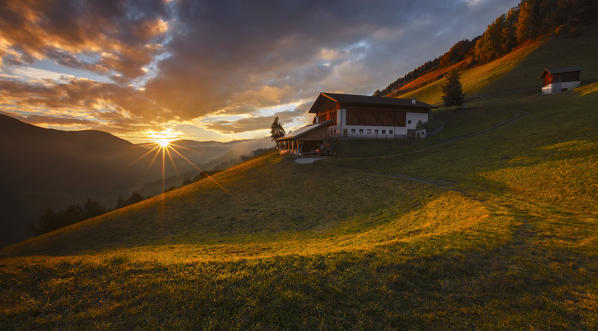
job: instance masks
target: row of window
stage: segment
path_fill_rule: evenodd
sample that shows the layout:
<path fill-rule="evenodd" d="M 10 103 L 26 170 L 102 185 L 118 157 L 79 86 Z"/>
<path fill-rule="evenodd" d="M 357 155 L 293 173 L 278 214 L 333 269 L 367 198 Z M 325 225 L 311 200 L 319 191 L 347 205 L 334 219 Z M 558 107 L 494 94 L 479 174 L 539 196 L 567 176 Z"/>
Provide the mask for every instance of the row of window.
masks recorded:
<path fill-rule="evenodd" d="M 386 134 L 387 130 L 382 130 L 374 129 L 374 134 L 380 134 L 380 130 L 381 132 L 381 134 Z M 372 129 L 365 129 L 365 134 L 372 134 Z M 364 134 L 364 129 L 359 129 L 359 134 Z M 357 132 L 356 129 L 351 129 L 351 133 L 354 134 Z M 388 130 L 388 134 L 393 134 L 393 130 Z"/>

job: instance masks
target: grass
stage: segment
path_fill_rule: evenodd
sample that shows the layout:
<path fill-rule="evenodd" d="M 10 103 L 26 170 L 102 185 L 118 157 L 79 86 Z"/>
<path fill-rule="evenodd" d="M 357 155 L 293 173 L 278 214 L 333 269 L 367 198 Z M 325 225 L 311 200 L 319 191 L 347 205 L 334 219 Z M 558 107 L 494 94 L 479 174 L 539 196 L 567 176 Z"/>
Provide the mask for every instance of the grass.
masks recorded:
<path fill-rule="evenodd" d="M 0 324 L 10 329 L 51 328 L 163 328 L 250 329 L 282 328 L 433 329 L 457 328 L 598 329 L 598 131 L 598 96 L 591 80 L 598 76 L 593 51 L 568 52 L 572 44 L 589 45 L 596 35 L 587 34 L 580 38 L 549 40 L 509 67 L 493 78 L 477 77 L 489 83 L 480 92 L 507 85 L 507 77 L 519 77 L 515 84 L 526 86 L 536 79 L 526 62 L 544 63 L 555 57 L 584 66 L 584 87 L 557 96 L 543 97 L 531 92 L 476 100 L 461 111 L 441 109 L 433 115 L 446 123 L 446 131 L 429 139 L 412 143 L 356 141 L 344 146 L 342 156 L 303 166 L 269 153 L 214 176 L 230 195 L 209 180 L 203 180 L 131 206 L 0 250 Z M 408 180 L 409 176 L 427 179 L 439 185 Z M 517 114 L 524 115 L 500 127 Z"/>
<path fill-rule="evenodd" d="M 467 69 L 462 72 L 460 79 L 463 88 L 463 92 L 468 96 L 479 94 L 483 92 L 495 93 L 504 91 L 502 89 L 513 90 L 514 86 L 505 86 L 492 84 L 502 76 L 507 73 L 513 71 L 514 68 L 519 66 L 523 60 L 538 48 L 542 43 L 541 39 L 537 41 L 530 42 L 521 46 L 517 49 L 499 59 L 486 64 Z M 447 82 L 445 77 L 408 93 L 398 96 L 402 98 L 416 98 L 422 101 L 432 104 L 436 104 L 442 102 L 442 86 Z M 525 88 L 535 87 L 539 83 L 537 82 L 530 86 L 522 86 Z M 487 88 L 490 84 L 493 88 Z M 540 77 L 537 73 L 535 78 Z"/>

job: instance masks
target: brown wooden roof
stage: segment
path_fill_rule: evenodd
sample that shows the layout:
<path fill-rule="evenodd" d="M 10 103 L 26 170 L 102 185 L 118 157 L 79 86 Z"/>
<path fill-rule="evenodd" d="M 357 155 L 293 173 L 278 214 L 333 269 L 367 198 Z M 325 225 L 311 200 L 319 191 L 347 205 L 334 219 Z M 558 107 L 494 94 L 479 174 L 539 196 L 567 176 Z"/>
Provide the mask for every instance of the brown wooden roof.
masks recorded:
<path fill-rule="evenodd" d="M 277 138 L 277 140 L 281 140 L 296 139 L 309 133 L 312 131 L 321 127 L 329 125 L 332 121 L 325 121 L 318 123 L 310 124 L 295 130 L 288 133 L 284 136 L 283 137 Z"/>
<path fill-rule="evenodd" d="M 569 67 L 549 68 L 545 68 L 540 78 L 543 79 L 547 72 L 548 73 L 553 74 L 557 74 L 571 72 L 578 72 L 582 71 L 582 67 L 578 66 L 569 66 Z"/>
<path fill-rule="evenodd" d="M 370 96 L 345 94 L 321 92 L 308 112 L 313 113 L 318 113 L 318 109 L 323 102 L 328 101 L 332 101 L 341 105 L 341 106 L 354 105 L 377 105 L 381 106 L 403 108 L 407 107 L 412 108 L 425 108 L 429 109 L 434 107 L 428 104 L 414 99 L 410 99 L 386 97 Z"/>

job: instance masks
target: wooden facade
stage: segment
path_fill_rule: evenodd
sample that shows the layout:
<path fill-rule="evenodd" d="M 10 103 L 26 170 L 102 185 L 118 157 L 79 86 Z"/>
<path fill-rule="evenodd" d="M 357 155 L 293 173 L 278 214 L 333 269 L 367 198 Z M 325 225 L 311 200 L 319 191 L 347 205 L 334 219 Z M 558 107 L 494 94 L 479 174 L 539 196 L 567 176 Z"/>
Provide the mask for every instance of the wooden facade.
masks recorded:
<path fill-rule="evenodd" d="M 355 106 L 347 108 L 346 123 L 348 125 L 380 126 L 405 126 L 406 120 L 406 112 L 399 109 L 377 109 L 373 107 Z"/>
<path fill-rule="evenodd" d="M 580 81 L 580 71 L 574 71 L 558 73 L 553 73 L 546 71 L 545 70 L 545 74 L 542 76 L 543 82 L 543 86 L 546 86 L 555 82 L 569 82 Z"/>
<path fill-rule="evenodd" d="M 541 90 L 542 94 L 545 95 L 555 94 L 574 89 L 581 84 L 581 67 L 576 66 L 574 67 L 569 67 L 545 69 L 540 77 L 543 83 Z"/>
<path fill-rule="evenodd" d="M 288 134 L 278 140 L 282 154 L 300 154 L 311 151 L 315 148 L 319 150 L 318 145 L 325 146 L 328 139 L 340 137 L 345 138 L 368 139 L 396 139 L 407 138 L 412 130 L 426 130 L 420 125 L 428 121 L 428 115 L 432 106 L 414 99 L 405 99 L 330 93 L 321 93 L 308 112 L 314 114 L 313 123 Z M 415 138 L 425 138 L 425 132 L 412 135 Z"/>

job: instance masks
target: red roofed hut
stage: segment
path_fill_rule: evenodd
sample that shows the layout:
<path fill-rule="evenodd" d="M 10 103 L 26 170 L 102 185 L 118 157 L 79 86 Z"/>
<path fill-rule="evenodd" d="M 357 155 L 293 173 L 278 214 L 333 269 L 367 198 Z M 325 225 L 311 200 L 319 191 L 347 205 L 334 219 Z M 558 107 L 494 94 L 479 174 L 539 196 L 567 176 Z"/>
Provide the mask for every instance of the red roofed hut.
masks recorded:
<path fill-rule="evenodd" d="M 571 66 L 573 67 L 551 68 L 546 68 L 540 78 L 543 82 L 542 95 L 547 95 L 560 93 L 569 90 L 571 90 L 577 87 L 581 84 L 580 75 L 582 68 L 578 66 Z"/>

